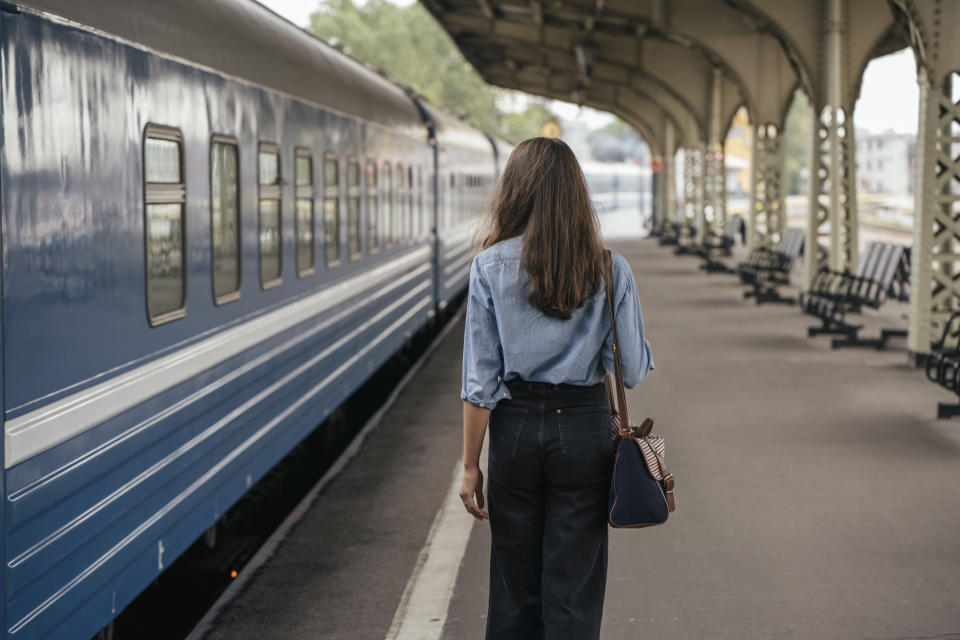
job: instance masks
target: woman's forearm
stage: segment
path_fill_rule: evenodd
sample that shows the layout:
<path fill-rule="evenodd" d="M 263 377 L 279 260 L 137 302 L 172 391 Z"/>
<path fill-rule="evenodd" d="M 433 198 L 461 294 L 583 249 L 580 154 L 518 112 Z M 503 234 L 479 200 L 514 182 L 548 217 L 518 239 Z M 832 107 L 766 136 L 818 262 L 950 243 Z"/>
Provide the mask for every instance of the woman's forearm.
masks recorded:
<path fill-rule="evenodd" d="M 486 408 L 476 406 L 464 400 L 464 443 L 463 462 L 466 469 L 479 466 L 479 459 L 487 424 L 491 410 Z"/>

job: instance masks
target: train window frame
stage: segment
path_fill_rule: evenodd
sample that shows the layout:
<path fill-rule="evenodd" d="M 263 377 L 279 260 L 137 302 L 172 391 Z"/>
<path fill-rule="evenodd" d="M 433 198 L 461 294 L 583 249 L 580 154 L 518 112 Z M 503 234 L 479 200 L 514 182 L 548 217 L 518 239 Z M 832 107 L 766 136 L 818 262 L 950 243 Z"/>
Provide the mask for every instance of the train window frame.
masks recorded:
<path fill-rule="evenodd" d="M 416 206 L 418 222 L 418 238 L 423 238 L 427 233 L 427 229 L 428 225 L 424 215 L 424 195 L 423 166 L 419 164 L 416 167 Z"/>
<path fill-rule="evenodd" d="M 355 156 L 348 156 L 346 164 L 347 228 L 347 255 L 349 262 L 359 259 L 363 254 L 363 186 L 362 165 L 359 158 Z M 356 200 L 356 251 L 352 251 L 351 244 L 352 223 L 350 213 L 351 203 Z M 356 183 L 351 185 L 351 179 L 354 167 L 356 170 Z"/>
<path fill-rule="evenodd" d="M 143 197 L 144 233 L 144 284 L 145 308 L 150 326 L 156 327 L 181 318 L 185 316 L 188 296 L 186 214 L 186 178 L 183 136 L 179 128 L 149 122 L 144 128 L 141 150 Z M 150 246 L 148 209 L 151 204 L 180 204 L 181 272 L 181 305 L 177 308 L 168 310 L 155 315 L 150 312 L 150 283 L 149 252 Z M 176 142 L 178 149 L 179 174 L 180 181 L 176 183 L 147 182 L 147 139 L 155 139 Z"/>
<path fill-rule="evenodd" d="M 381 219 L 380 185 L 379 166 L 376 160 L 367 158 L 364 167 L 366 184 L 365 189 L 366 194 L 365 223 L 367 242 L 367 249 L 370 254 L 375 254 L 381 250 L 381 234 L 380 227 Z M 371 174 L 373 179 L 371 184 Z"/>
<path fill-rule="evenodd" d="M 304 147 L 296 147 L 294 151 L 294 241 L 295 261 L 298 278 L 305 278 L 316 274 L 317 254 L 316 223 L 315 188 L 315 167 L 312 150 Z M 309 226 L 310 230 L 311 258 L 309 266 L 301 269 L 300 264 L 300 251 L 301 245 L 299 236 L 300 226 L 300 219 L 298 205 L 301 200 L 309 201 L 310 207 L 310 221 Z M 306 184 L 299 184 L 298 179 L 298 161 L 305 158 L 309 163 L 309 176 L 310 182 Z"/>
<path fill-rule="evenodd" d="M 239 143 L 238 139 L 232 136 L 220 134 L 212 134 L 210 142 L 210 234 L 211 256 L 210 266 L 211 272 L 211 286 L 215 305 L 219 306 L 236 300 L 241 297 L 243 282 L 242 257 L 242 224 L 240 189 L 241 188 L 240 171 L 241 165 Z M 216 144 L 232 146 L 236 155 L 237 169 L 235 187 L 236 191 L 237 253 L 237 286 L 234 290 L 218 295 L 216 290 L 215 267 L 216 242 L 213 231 L 214 201 L 214 179 L 213 170 L 214 148 Z"/>
<path fill-rule="evenodd" d="M 394 211 L 393 202 L 393 168 L 391 162 L 388 160 L 383 162 L 381 169 L 380 183 L 383 190 L 381 201 L 383 205 L 384 219 L 384 224 L 381 231 L 382 244 L 385 250 L 393 246 L 393 215 Z"/>
<path fill-rule="evenodd" d="M 323 155 L 323 236 L 324 260 L 327 269 L 334 269 L 342 263 L 342 255 L 343 249 L 340 234 L 342 223 L 342 217 L 340 193 L 341 171 L 339 158 L 336 153 L 327 151 Z M 336 226 L 332 234 L 327 225 L 327 205 L 328 201 L 334 202 Z M 336 178 L 331 185 L 327 179 L 327 163 L 332 163 L 335 169 Z M 333 244 L 337 250 L 336 257 L 331 259 L 329 240 L 332 236 Z"/>
<path fill-rule="evenodd" d="M 285 184 L 282 171 L 282 151 L 280 146 L 275 143 L 260 141 L 257 147 L 257 174 L 258 196 L 257 201 L 258 235 L 258 255 L 261 289 L 265 291 L 276 288 L 282 284 L 283 276 L 283 235 L 282 214 L 283 188 Z M 263 221 L 261 203 L 265 200 L 277 200 L 277 218 L 279 275 L 267 281 L 263 280 L 263 253 L 261 227 Z M 274 183 L 263 184 L 260 179 L 261 157 L 265 154 L 271 154 L 277 157 L 277 177 Z"/>
<path fill-rule="evenodd" d="M 455 227 L 461 222 L 459 214 L 458 203 L 459 201 L 457 187 L 457 180 L 455 172 L 451 172 L 449 175 L 449 203 L 448 203 L 450 214 L 451 226 Z"/>
<path fill-rule="evenodd" d="M 394 214 L 396 224 L 392 228 L 392 236 L 397 245 L 402 244 L 405 236 L 405 222 L 406 218 L 405 209 L 406 200 L 405 191 L 406 179 L 405 168 L 405 164 L 401 162 L 397 162 L 394 166 L 394 178 L 400 177 L 394 180 L 393 186 L 394 192 L 393 196 L 396 203 Z"/>
<path fill-rule="evenodd" d="M 414 223 L 416 222 L 415 211 L 415 172 L 413 164 L 407 164 L 407 213 L 408 223 L 407 232 L 405 240 L 409 243 L 415 238 L 418 231 Z"/>

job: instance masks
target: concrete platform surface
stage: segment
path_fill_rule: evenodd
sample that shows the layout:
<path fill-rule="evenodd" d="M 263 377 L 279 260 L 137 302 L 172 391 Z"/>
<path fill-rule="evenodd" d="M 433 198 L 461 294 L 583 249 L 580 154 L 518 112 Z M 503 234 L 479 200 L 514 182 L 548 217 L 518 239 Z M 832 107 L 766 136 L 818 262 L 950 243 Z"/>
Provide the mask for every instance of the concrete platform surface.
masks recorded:
<path fill-rule="evenodd" d="M 612 532 L 603 638 L 889 640 L 960 638 L 960 420 L 936 421 L 936 403 L 951 397 L 907 365 L 906 351 L 830 350 L 829 338 L 806 338 L 806 327 L 814 323 L 796 308 L 745 302 L 736 276 L 703 273 L 696 258 L 675 256 L 654 241 L 619 237 L 608 240 L 633 266 L 657 367 L 646 382 L 629 392 L 632 414 L 656 418 L 655 430 L 666 438 L 668 461 L 677 478 L 677 511 L 662 528 Z M 450 474 L 461 452 L 460 377 L 462 326 L 455 326 L 350 464 L 326 488 L 240 594 L 224 607 L 207 639 L 380 639 L 387 638 L 408 584 L 422 562 L 424 545 L 452 484 Z M 487 602 L 489 530 L 486 522 L 472 524 L 452 595 L 445 620 L 433 619 L 436 630 L 420 638 L 482 639 Z M 871 328 L 904 323 L 896 307 L 868 319 Z"/>
<path fill-rule="evenodd" d="M 830 350 L 829 337 L 806 338 L 806 327 L 815 324 L 794 306 L 757 305 L 744 299 L 737 276 L 703 273 L 696 258 L 674 256 L 671 250 L 648 240 L 610 242 L 633 266 L 656 366 L 649 379 L 628 393 L 632 415 L 654 417 L 655 431 L 666 438 L 668 462 L 677 479 L 677 510 L 665 525 L 650 529 L 612 532 L 602 638 L 712 639 L 906 640 L 960 638 L 960 420 L 936 421 L 936 402 L 952 400 L 948 394 L 926 380 L 922 372 L 908 367 L 905 350 Z M 489 528 L 479 524 L 473 530 L 443 636 L 456 640 L 482 638 L 488 578 Z M 905 324 L 895 305 L 867 319 L 868 329 Z"/>

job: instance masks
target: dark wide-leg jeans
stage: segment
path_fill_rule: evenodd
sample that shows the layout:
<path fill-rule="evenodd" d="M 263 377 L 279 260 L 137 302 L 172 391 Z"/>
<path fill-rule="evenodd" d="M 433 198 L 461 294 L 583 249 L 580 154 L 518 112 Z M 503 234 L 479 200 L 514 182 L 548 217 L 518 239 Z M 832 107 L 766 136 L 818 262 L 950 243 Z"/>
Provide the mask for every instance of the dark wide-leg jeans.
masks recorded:
<path fill-rule="evenodd" d="M 589 640 L 599 638 L 607 570 L 607 532 L 606 509 L 616 443 L 612 433 L 606 391 L 602 383 L 593 386 L 559 385 L 516 380 L 506 382 L 513 398 L 501 400 L 491 414 L 489 423 L 488 504 L 492 537 L 489 604 L 486 633 L 487 640 Z"/>

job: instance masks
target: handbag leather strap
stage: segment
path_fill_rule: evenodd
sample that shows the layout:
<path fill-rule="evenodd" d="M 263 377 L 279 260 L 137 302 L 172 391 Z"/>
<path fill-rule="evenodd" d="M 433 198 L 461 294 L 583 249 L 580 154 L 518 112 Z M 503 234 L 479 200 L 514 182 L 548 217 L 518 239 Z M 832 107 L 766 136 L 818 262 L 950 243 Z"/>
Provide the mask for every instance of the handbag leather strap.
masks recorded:
<path fill-rule="evenodd" d="M 604 274 L 607 303 L 611 325 L 612 339 L 612 350 L 614 366 L 613 374 L 616 390 L 616 403 L 614 402 L 613 391 L 610 384 L 610 376 L 609 373 L 604 385 L 606 386 L 612 415 L 619 415 L 621 429 L 628 429 L 631 425 L 628 416 L 627 409 L 626 396 L 623 383 L 621 362 L 617 339 L 614 306 L 614 283 L 611 254 L 608 249 L 604 249 Z"/>
<path fill-rule="evenodd" d="M 639 427 L 633 426 L 628 419 L 626 396 L 623 382 L 621 360 L 617 340 L 614 306 L 614 284 L 611 253 L 608 249 L 604 249 L 604 275 L 608 310 L 611 324 L 614 370 L 613 375 L 616 388 L 616 405 L 614 401 L 614 394 L 610 384 L 610 373 L 606 378 L 605 383 L 612 415 L 618 416 L 620 424 L 620 435 L 626 437 L 643 438 L 651 432 L 654 421 L 647 416 Z M 664 494 L 669 512 L 673 512 L 675 508 L 674 487 L 675 481 L 672 473 L 668 470 L 663 457 L 654 451 L 663 479 Z"/>

